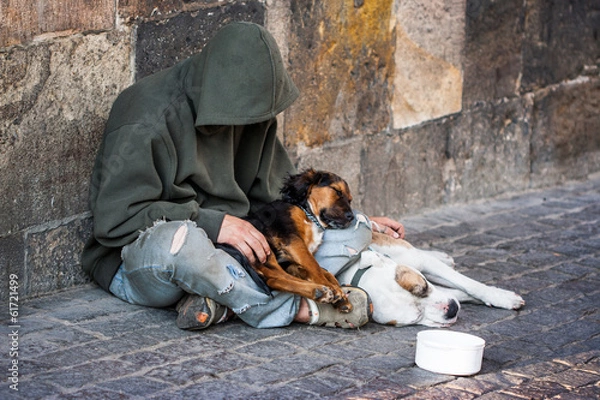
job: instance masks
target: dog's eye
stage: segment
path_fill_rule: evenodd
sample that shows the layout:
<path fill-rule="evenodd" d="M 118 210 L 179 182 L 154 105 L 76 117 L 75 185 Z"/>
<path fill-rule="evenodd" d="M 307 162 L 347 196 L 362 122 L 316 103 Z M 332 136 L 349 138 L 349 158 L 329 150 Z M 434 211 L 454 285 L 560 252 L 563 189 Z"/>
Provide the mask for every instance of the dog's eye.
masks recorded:
<path fill-rule="evenodd" d="M 339 198 L 343 198 L 344 197 L 344 193 L 340 190 L 335 188 L 332 188 L 335 192 Z"/>
<path fill-rule="evenodd" d="M 345 199 L 349 202 L 347 203 L 351 203 L 352 200 L 347 198 L 346 194 L 342 191 L 338 189 L 332 187 L 332 188 L 335 192 L 339 199 Z"/>

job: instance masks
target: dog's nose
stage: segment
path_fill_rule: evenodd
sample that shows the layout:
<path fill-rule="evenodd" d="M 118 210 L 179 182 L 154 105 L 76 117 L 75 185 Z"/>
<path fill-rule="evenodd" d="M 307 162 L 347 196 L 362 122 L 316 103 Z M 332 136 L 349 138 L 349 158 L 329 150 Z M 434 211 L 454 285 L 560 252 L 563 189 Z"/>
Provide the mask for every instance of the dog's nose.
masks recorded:
<path fill-rule="evenodd" d="M 448 304 L 447 311 L 445 315 L 446 320 L 447 319 L 451 319 L 455 318 L 459 310 L 459 306 L 457 302 L 453 299 L 451 299 Z"/>
<path fill-rule="evenodd" d="M 347 211 L 345 214 L 345 216 L 348 221 L 352 221 L 354 218 L 354 213 L 351 211 Z"/>

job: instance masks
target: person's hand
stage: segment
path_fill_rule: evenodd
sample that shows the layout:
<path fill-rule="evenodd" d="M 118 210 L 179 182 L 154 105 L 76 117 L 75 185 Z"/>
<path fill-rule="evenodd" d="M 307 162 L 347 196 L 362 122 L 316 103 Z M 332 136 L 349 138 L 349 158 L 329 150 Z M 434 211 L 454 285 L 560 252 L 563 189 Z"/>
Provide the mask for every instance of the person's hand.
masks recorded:
<path fill-rule="evenodd" d="M 270 247 L 264 235 L 259 231 L 249 222 L 231 215 L 225 215 L 221 227 L 219 234 L 217 238 L 217 243 L 225 243 L 230 245 L 238 250 L 248 259 L 251 264 L 262 263 L 266 262 L 267 257 L 270 253 Z"/>
<path fill-rule="evenodd" d="M 387 217 L 369 217 L 372 223 L 373 221 L 372 228 L 373 231 L 383 233 L 397 239 L 404 239 L 405 235 L 405 231 L 404 226 L 400 223 L 394 220 Z"/>

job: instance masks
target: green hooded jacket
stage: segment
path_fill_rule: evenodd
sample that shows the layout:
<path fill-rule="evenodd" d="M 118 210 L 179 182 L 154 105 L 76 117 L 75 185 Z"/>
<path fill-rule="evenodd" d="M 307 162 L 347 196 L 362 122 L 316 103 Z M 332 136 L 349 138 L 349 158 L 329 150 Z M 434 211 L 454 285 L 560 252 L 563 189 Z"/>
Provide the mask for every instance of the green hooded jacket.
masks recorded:
<path fill-rule="evenodd" d="M 251 210 L 277 198 L 282 180 L 294 167 L 276 134 L 277 126 L 275 116 L 288 107 L 298 96 L 298 91 L 286 72 L 275 40 L 262 26 L 248 23 L 234 23 L 222 28 L 200 53 L 166 70 L 143 79 L 122 92 L 113 105 L 92 173 L 90 199 L 95 228 L 82 253 L 82 268 L 107 291 L 121 261 L 121 248 L 137 239 L 140 232 L 159 220 L 191 220 L 204 229 L 211 240 L 216 241 L 225 214 L 243 217 Z"/>

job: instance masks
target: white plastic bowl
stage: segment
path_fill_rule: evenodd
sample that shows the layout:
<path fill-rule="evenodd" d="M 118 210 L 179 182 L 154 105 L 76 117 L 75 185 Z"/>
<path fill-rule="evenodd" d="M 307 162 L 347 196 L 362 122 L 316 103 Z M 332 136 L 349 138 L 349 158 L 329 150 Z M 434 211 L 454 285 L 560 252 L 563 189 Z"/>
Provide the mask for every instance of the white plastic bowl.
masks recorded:
<path fill-rule="evenodd" d="M 482 362 L 485 340 L 476 336 L 459 332 L 444 330 L 426 330 L 418 333 L 415 360 L 416 364 L 421 368 L 429 371 L 444 374 L 462 376 L 473 375 L 480 371 Z"/>

